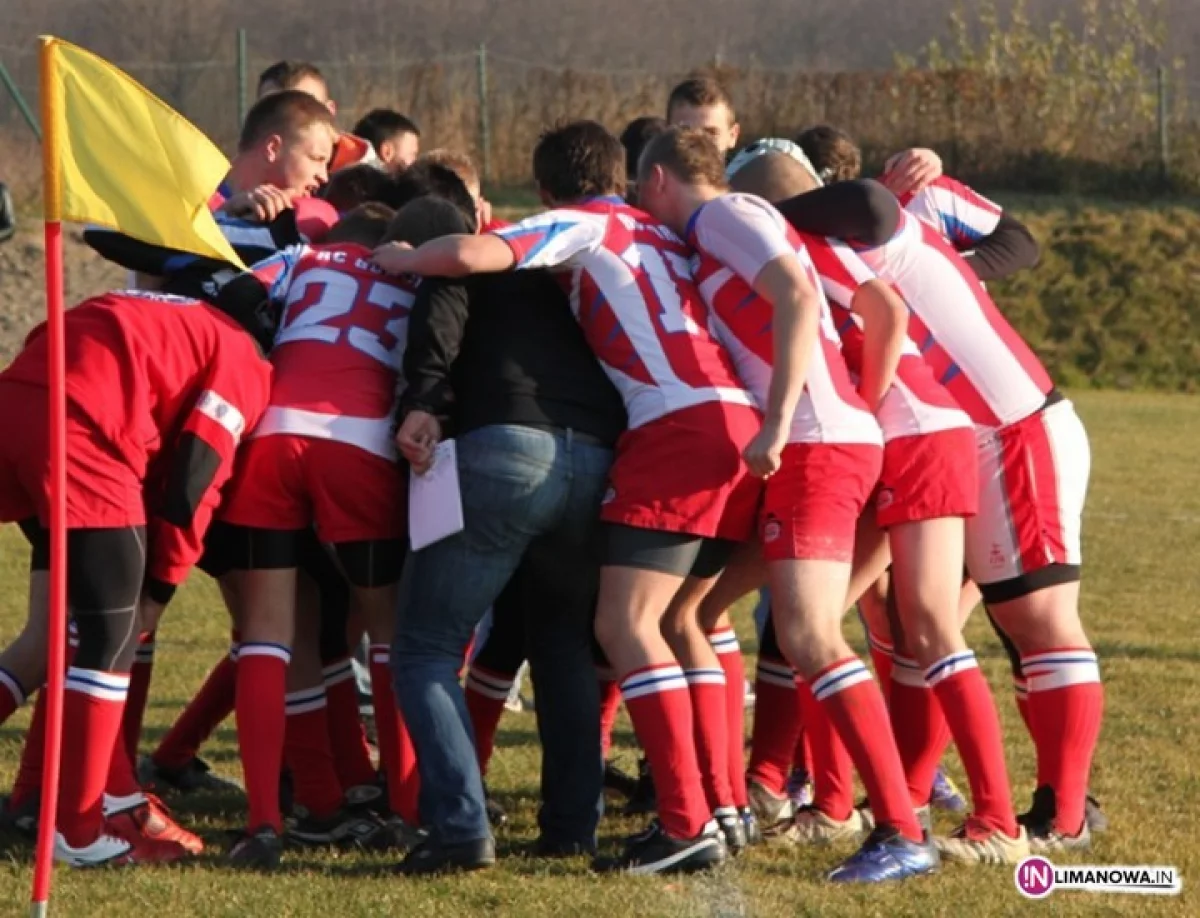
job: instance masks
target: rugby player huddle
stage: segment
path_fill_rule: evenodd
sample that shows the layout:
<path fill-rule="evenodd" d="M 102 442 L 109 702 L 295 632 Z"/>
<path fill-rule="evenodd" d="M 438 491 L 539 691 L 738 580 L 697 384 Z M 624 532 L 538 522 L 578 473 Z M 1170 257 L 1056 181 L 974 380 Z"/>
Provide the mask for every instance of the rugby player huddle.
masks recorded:
<path fill-rule="evenodd" d="M 405 850 L 437 843 L 422 827 L 418 766 L 389 672 L 394 612 L 407 548 L 407 479 L 429 469 L 443 427 L 422 410 L 396 417 L 409 315 L 423 278 L 549 270 L 628 414 L 598 513 L 604 529 L 595 620 L 604 752 L 622 700 L 644 754 L 657 817 L 608 866 L 644 872 L 703 870 L 758 842 L 861 845 L 829 877 L 845 883 L 902 879 L 954 863 L 1013 864 L 1030 853 L 1085 848 L 1104 818 L 1086 792 L 1104 704 L 1098 667 L 1078 614 L 1081 516 L 1090 466 L 1087 436 L 1074 411 L 982 283 L 1033 264 L 1038 250 L 1021 224 L 941 171 L 937 157 L 920 149 L 894 157 L 880 183 L 858 178 L 861 163 L 851 139 L 828 127 L 739 147 L 730 98 L 711 79 L 691 78 L 673 91 L 665 119 L 638 119 L 619 140 L 593 121 L 551 128 L 533 151 L 533 173 L 546 210 L 510 226 L 491 219 L 469 158 L 443 150 L 417 158 L 418 129 L 400 115 L 376 110 L 350 134 L 337 133 L 325 83 L 314 67 L 281 63 L 267 72 L 212 210 L 251 272 L 93 230 L 94 248 L 138 273 L 139 288 L 88 299 L 67 314 L 69 587 L 71 628 L 56 857 L 72 865 L 176 861 L 203 850 L 151 791 L 221 786 L 196 753 L 209 732 L 235 710 L 248 805 L 247 828 L 228 852 L 230 863 L 268 869 L 279 862 L 282 842 Z M 0 446 L 0 518 L 20 523 L 32 546 L 30 618 L 0 659 L 0 717 L 7 718 L 45 682 L 47 534 L 46 336 L 39 328 L 0 379 L 0 411 L 11 434 Z M 159 617 L 195 564 L 217 579 L 234 623 L 233 647 L 150 757 L 136 761 Z M 1037 785 L 1029 811 L 1016 815 L 994 699 L 961 628 L 980 595 L 1011 656 L 1017 703 L 1037 753 Z M 727 612 L 738 599 L 767 586 L 771 613 L 760 643 L 750 761 L 745 764 L 743 658 Z M 521 654 L 507 663 L 471 666 L 465 688 L 482 772 Z M 929 811 L 940 761 L 953 739 L 970 784 L 971 807 L 956 832 L 934 836 Z M 45 712 L 40 696 L 4 819 L 28 831 L 36 821 Z M 375 763 L 360 716 L 351 655 L 366 633 L 379 763 Z M 875 677 L 843 638 L 842 617 L 857 604 L 868 631 Z M 794 763 L 811 781 L 790 789 Z M 855 771 L 868 797 L 854 800 Z"/>

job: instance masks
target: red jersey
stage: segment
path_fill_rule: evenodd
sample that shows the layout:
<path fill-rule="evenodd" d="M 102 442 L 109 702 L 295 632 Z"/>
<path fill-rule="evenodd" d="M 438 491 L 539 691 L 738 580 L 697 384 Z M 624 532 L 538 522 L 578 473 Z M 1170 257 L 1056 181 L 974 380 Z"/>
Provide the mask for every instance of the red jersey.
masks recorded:
<path fill-rule="evenodd" d="M 881 443 L 880 429 L 854 387 L 840 351 L 839 340 L 814 267 L 799 235 L 766 200 L 747 194 L 726 194 L 702 206 L 689 222 L 688 239 L 698 253 L 696 275 L 700 290 L 712 312 L 715 332 L 730 351 L 742 379 L 765 407 L 773 371 L 773 305 L 753 291 L 753 283 L 765 265 L 781 257 L 794 257 L 801 263 L 820 299 L 820 330 L 809 360 L 804 391 L 792 420 L 789 443 Z"/>
<path fill-rule="evenodd" d="M 971 420 L 959 407 L 950 393 L 937 382 L 929 365 L 925 363 L 915 343 L 906 337 L 893 383 L 879 404 L 875 415 L 887 442 L 897 438 L 928 434 L 944 430 L 971 427 Z M 836 240 L 800 233 L 810 255 L 828 301 L 836 328 L 842 343 L 842 353 L 851 372 L 861 377 L 864 335 L 860 318 L 852 312 L 853 295 L 862 284 L 879 278 L 845 243 Z"/>
<path fill-rule="evenodd" d="M 560 268 L 573 312 L 598 360 L 624 399 L 631 430 L 668 415 L 710 401 L 752 406 L 755 402 L 738 379 L 730 358 L 709 330 L 707 311 L 691 276 L 688 247 L 661 223 L 614 197 L 556 209 L 527 219 L 493 233 L 511 246 L 518 269 Z"/>
<path fill-rule="evenodd" d="M 909 335 L 938 380 L 977 426 L 996 428 L 1021 420 L 1040 410 L 1053 386 L 1049 376 L 1029 346 L 1004 318 L 970 267 L 935 229 L 903 210 L 898 231 L 885 245 L 867 248 L 854 247 L 861 258 L 878 276 L 893 285 L 910 307 Z"/>
<path fill-rule="evenodd" d="M 74 411 L 87 418 L 106 448 L 144 482 L 149 477 L 163 484 L 163 496 L 148 494 L 151 531 L 148 576 L 177 585 L 202 553 L 202 539 L 220 498 L 220 489 L 231 473 L 233 457 L 242 436 L 256 424 L 266 404 L 272 371 L 250 336 L 225 315 L 199 301 L 143 291 L 112 292 L 86 301 L 66 314 L 67 397 Z M 47 385 L 48 363 L 47 341 L 43 324 L 30 335 L 23 350 L 0 378 L 41 386 Z"/>
<path fill-rule="evenodd" d="M 932 227 L 958 251 L 969 251 L 982 239 L 995 231 L 1003 212 L 1000 206 L 979 194 L 969 187 L 947 176 L 941 176 L 920 191 L 907 193 L 899 198 L 902 207 Z"/>
<path fill-rule="evenodd" d="M 293 246 L 253 267 L 254 273 L 267 285 L 269 299 L 281 308 L 281 320 L 271 357 L 275 372 L 269 407 L 255 435 L 290 434 L 346 442 L 391 460 L 396 455 L 392 437 L 392 421 L 399 388 L 409 315 L 418 281 L 414 278 L 389 276 L 370 262 L 371 250 L 352 243 L 319 247 Z"/>

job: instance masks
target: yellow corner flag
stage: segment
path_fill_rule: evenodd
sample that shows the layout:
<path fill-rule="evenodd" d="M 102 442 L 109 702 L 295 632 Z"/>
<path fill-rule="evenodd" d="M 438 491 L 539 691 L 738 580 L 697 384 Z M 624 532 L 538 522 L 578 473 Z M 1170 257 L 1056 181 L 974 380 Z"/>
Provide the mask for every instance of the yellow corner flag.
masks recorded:
<path fill-rule="evenodd" d="M 209 200 L 229 170 L 229 162 L 205 134 L 126 74 L 92 53 L 52 36 L 41 38 L 42 102 L 46 157 L 45 220 L 91 223 L 116 229 L 140 241 L 220 259 L 245 268 L 221 232 L 208 208 Z"/>

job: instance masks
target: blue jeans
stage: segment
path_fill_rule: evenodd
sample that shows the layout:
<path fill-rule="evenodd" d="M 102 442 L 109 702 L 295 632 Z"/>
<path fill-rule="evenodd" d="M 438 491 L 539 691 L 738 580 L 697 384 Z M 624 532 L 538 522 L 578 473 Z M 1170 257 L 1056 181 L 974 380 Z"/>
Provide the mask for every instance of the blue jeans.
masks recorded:
<path fill-rule="evenodd" d="M 475 429 L 457 440 L 465 531 L 410 555 L 402 578 L 392 659 L 397 697 L 417 753 L 421 783 L 420 814 L 434 841 L 449 845 L 491 836 L 472 730 L 457 672 L 474 629 L 520 566 L 524 582 L 536 584 L 539 595 L 526 602 L 533 630 L 528 644 L 543 748 L 543 808 L 539 816 L 543 837 L 550 841 L 593 841 L 602 809 L 602 768 L 599 740 L 599 697 L 592 657 L 592 631 L 599 570 L 597 546 L 598 516 L 612 458 L 611 450 L 577 441 L 570 432 L 552 433 L 508 424 Z"/>

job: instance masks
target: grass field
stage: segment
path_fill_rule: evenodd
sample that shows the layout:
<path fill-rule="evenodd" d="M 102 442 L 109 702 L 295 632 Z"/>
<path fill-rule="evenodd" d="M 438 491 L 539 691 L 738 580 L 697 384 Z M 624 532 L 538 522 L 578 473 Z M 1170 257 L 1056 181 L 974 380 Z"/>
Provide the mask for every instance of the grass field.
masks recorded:
<path fill-rule="evenodd" d="M 1085 529 L 1087 568 L 1083 609 L 1101 660 L 1107 687 L 1107 718 L 1092 783 L 1113 825 L 1084 860 L 1090 863 L 1177 865 L 1186 889 L 1180 898 L 1105 897 L 1061 891 L 1040 904 L 1019 897 L 1008 869 L 955 869 L 902 886 L 868 889 L 833 889 L 819 879 L 842 852 L 759 849 L 709 877 L 689 879 L 599 877 L 589 874 L 585 861 L 551 862 L 522 857 L 522 848 L 534 838 L 538 752 L 532 715 L 505 715 L 490 783 L 513 818 L 498 838 L 503 861 L 490 873 L 418 882 L 393 876 L 387 858 L 293 851 L 277 876 L 242 875 L 222 868 L 215 854 L 189 867 L 87 873 L 58 871 L 53 913 L 68 916 L 469 916 L 740 916 L 1004 916 L 1039 912 L 1059 916 L 1200 914 L 1200 896 L 1187 885 L 1200 875 L 1200 849 L 1193 836 L 1200 789 L 1200 743 L 1191 731 L 1200 720 L 1200 568 L 1195 557 L 1200 541 L 1200 400 L 1188 396 L 1078 393 L 1077 403 L 1091 434 L 1095 463 Z M 154 743 L 227 644 L 227 623 L 211 585 L 199 574 L 174 604 L 159 635 L 154 687 L 146 720 L 145 744 Z M 968 630 L 998 694 L 1018 803 L 1023 806 L 1032 787 L 1032 752 L 1009 696 L 1007 665 L 985 622 L 976 617 Z M 26 554 L 14 527 L 0 533 L 0 637 L 15 635 L 24 614 Z M 224 845 L 223 833 L 243 818 L 237 799 L 175 800 L 177 815 L 200 830 L 217 853 Z M 31 851 L 28 846 L 5 840 L 0 868 L 0 915 L 21 915 L 29 891 Z M 0 728 L 0 781 L 7 785 L 15 769 L 28 710 Z M 225 775 L 239 774 L 231 721 L 203 753 Z M 603 842 L 610 846 L 639 824 L 609 816 L 602 825 Z M 632 738 L 623 719 L 615 742 L 633 765 Z M 741 616 L 748 665 L 753 663 L 754 638 Z M 857 625 L 847 625 L 860 645 Z"/>

